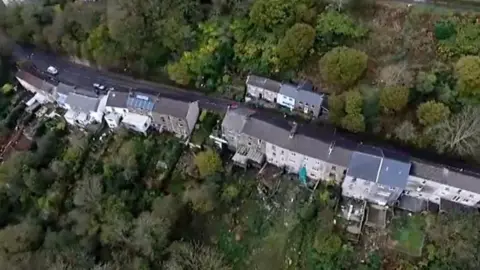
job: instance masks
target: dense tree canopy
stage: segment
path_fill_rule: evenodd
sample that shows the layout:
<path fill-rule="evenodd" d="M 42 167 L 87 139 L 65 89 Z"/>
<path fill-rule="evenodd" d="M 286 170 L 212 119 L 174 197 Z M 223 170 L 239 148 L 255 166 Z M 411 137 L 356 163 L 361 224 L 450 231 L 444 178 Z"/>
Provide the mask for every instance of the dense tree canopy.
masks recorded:
<path fill-rule="evenodd" d="M 316 26 L 316 30 L 318 34 L 320 39 L 328 45 L 336 42 L 343 43 L 349 40 L 357 39 L 365 36 L 367 31 L 366 29 L 361 26 L 350 17 L 346 14 L 341 13 L 333 10 L 329 10 L 320 14 L 318 18 Z"/>
<path fill-rule="evenodd" d="M 386 87 L 381 90 L 380 95 L 380 105 L 386 113 L 391 113 L 398 112 L 405 108 L 408 102 L 409 98 L 409 89 L 404 87 Z"/>
<path fill-rule="evenodd" d="M 480 99 L 480 56 L 466 56 L 459 59 L 455 67 L 458 79 L 457 88 L 460 96 L 466 98 L 470 98 L 476 100 Z"/>
<path fill-rule="evenodd" d="M 347 114 L 341 121 L 342 127 L 352 132 L 356 133 L 365 131 L 365 120 L 363 115 L 361 114 Z"/>
<path fill-rule="evenodd" d="M 337 47 L 324 55 L 319 62 L 322 77 L 327 83 L 341 87 L 348 87 L 355 83 L 364 73 L 367 67 L 368 56 L 363 52 L 353 49 L 345 47 Z"/>
<path fill-rule="evenodd" d="M 297 23 L 289 29 L 287 31 L 284 38 L 280 42 L 278 49 L 278 53 L 279 59 L 283 65 L 290 68 L 294 68 L 298 66 L 300 62 L 307 54 L 312 47 L 314 43 L 315 39 L 315 31 L 310 25 L 301 23 Z"/>
<path fill-rule="evenodd" d="M 433 101 L 429 101 L 424 103 L 420 104 L 417 110 L 417 117 L 419 121 L 422 125 L 429 126 L 436 124 L 442 121 L 447 121 L 450 115 L 450 109 L 442 103 L 437 102 Z"/>
<path fill-rule="evenodd" d="M 361 93 L 357 90 L 351 90 L 347 92 L 345 92 L 345 112 L 348 114 L 359 114 L 362 112 L 363 104 L 363 97 Z"/>

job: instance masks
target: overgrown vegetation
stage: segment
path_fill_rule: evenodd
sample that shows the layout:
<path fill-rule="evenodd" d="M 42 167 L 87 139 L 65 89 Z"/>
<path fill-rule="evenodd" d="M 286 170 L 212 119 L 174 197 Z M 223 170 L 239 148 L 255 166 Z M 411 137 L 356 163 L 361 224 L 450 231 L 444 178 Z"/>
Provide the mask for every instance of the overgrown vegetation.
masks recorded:
<path fill-rule="evenodd" d="M 97 140 L 95 135 L 70 134 L 50 120 L 36 138 L 36 142 L 31 151 L 16 153 L 0 166 L 0 198 L 2 202 L 0 232 L 0 269 L 197 269 L 201 270 L 222 269 L 360 269 L 364 270 L 399 269 L 477 269 L 480 265 L 476 257 L 480 244 L 476 224 L 480 218 L 478 214 L 451 215 L 447 214 L 396 218 L 390 227 L 392 246 L 380 246 L 380 251 L 367 245 L 353 244 L 346 239 L 341 220 L 336 214 L 337 197 L 335 188 L 322 185 L 313 193 L 298 182 L 281 177 L 273 179 L 277 183 L 272 190 L 256 181 L 253 172 L 232 170 L 229 163 L 216 163 L 220 156 L 213 148 L 193 154 L 186 148 L 179 162 L 180 141 L 167 135 L 136 136 L 124 131 Z M 194 159 L 199 171 L 192 174 L 182 166 L 194 164 Z"/>

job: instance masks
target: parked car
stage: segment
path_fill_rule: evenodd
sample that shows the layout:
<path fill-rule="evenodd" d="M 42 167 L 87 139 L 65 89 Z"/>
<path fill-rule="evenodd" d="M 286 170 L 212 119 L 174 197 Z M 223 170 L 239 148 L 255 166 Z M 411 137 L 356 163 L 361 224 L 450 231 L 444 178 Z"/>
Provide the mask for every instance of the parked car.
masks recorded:
<path fill-rule="evenodd" d="M 49 66 L 47 69 L 47 72 L 53 75 L 54 75 L 58 74 L 58 70 L 54 67 L 53 66 Z"/>
<path fill-rule="evenodd" d="M 105 88 L 105 86 L 98 83 L 95 83 L 94 82 L 93 87 L 100 90 L 104 90 Z"/>

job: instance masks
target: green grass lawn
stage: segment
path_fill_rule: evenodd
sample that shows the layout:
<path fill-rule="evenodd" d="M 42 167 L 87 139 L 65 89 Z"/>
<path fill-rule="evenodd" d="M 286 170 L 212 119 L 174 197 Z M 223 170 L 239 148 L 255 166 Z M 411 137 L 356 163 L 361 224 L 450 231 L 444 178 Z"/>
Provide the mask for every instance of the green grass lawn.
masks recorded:
<path fill-rule="evenodd" d="M 391 237 L 393 241 L 395 249 L 408 254 L 412 256 L 421 256 L 423 246 L 425 237 L 424 228 L 424 220 L 422 216 L 412 216 L 410 217 L 404 217 L 393 220 L 392 224 Z"/>

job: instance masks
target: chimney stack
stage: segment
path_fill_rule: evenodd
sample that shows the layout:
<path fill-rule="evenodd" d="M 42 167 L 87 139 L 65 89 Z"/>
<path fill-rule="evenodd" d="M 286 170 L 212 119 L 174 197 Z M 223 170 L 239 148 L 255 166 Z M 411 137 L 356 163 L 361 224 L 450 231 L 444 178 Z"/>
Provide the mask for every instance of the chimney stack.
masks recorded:
<path fill-rule="evenodd" d="M 289 138 L 292 139 L 293 139 L 294 136 L 297 131 L 298 126 L 299 125 L 295 122 L 292 123 L 292 129 L 291 127 Z"/>

